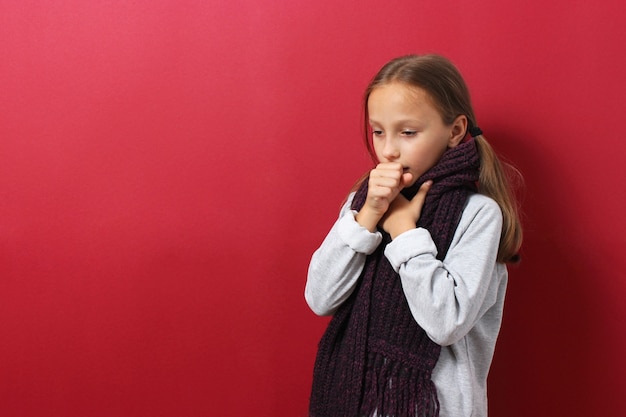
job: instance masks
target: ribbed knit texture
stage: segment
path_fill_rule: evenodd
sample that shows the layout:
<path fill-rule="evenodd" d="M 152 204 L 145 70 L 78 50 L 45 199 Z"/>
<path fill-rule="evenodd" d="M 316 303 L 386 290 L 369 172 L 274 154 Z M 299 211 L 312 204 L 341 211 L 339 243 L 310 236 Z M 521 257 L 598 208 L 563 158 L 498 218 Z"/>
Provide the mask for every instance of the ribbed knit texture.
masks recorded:
<path fill-rule="evenodd" d="M 439 415 L 439 405 L 435 386 L 431 379 L 432 371 L 437 362 L 441 348 L 430 339 L 412 316 L 399 277 L 384 255 L 384 249 L 391 239 L 382 229 L 383 241 L 373 254 L 367 257 L 362 274 L 353 293 L 337 310 L 320 342 L 316 359 L 310 405 L 310 417 L 433 417 Z M 417 226 L 428 229 L 438 250 L 437 258 L 443 261 L 469 195 L 475 189 L 480 163 L 474 139 L 470 140 L 446 151 L 441 160 L 412 186 L 401 193 L 411 200 L 425 181 L 434 180 L 427 196 Z M 366 180 L 353 198 L 352 208 L 358 211 L 363 206 L 367 192 Z"/>

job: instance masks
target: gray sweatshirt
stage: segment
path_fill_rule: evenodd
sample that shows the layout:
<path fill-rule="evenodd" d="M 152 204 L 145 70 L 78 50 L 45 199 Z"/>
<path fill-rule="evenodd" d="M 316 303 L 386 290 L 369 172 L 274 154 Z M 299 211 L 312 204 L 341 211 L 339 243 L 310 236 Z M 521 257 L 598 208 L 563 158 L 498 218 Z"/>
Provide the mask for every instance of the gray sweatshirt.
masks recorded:
<path fill-rule="evenodd" d="M 416 321 L 436 343 L 442 345 L 441 355 L 433 373 L 433 380 L 437 388 L 442 417 L 487 417 L 487 397 L 486 382 L 501 324 L 507 279 L 506 266 L 496 260 L 502 224 L 502 214 L 496 202 L 480 194 L 473 194 L 469 198 L 445 259 L 441 261 L 436 259 L 436 247 L 428 231 L 420 227 L 400 234 L 385 249 L 384 254 L 398 273 L 412 314 Z M 321 245 L 312 256 L 305 291 L 305 298 L 310 308 L 318 315 L 332 315 L 353 291 L 364 265 L 366 256 L 374 251 L 383 238 L 379 232 L 372 233 L 355 222 L 355 211 L 350 210 L 353 193 L 341 210 L 340 216 Z"/>

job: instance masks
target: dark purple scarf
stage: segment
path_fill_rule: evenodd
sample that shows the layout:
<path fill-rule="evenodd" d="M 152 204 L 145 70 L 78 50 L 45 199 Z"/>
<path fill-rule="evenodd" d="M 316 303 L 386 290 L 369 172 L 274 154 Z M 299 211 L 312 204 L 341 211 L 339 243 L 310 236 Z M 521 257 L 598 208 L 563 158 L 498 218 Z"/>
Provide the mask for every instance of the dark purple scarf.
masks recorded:
<path fill-rule="evenodd" d="M 436 389 L 431 379 L 432 371 L 438 360 L 441 348 L 431 340 L 413 318 L 403 292 L 399 276 L 393 269 L 384 255 L 384 249 L 391 240 L 388 234 L 382 231 L 384 241 L 367 259 L 357 286 L 352 294 L 336 312 L 320 342 L 314 370 L 310 407 L 310 417 L 368 417 L 375 414 L 386 417 L 426 417 L 439 416 L 439 407 Z M 434 180 L 427 196 L 417 226 L 428 229 L 438 249 L 437 259 L 444 260 L 468 197 L 476 188 L 480 161 L 474 140 L 469 140 L 445 152 L 441 160 L 412 186 L 401 192 L 409 199 L 413 198 L 421 185 L 428 180 Z M 363 206 L 367 192 L 367 179 L 357 191 L 351 207 L 357 211 Z"/>

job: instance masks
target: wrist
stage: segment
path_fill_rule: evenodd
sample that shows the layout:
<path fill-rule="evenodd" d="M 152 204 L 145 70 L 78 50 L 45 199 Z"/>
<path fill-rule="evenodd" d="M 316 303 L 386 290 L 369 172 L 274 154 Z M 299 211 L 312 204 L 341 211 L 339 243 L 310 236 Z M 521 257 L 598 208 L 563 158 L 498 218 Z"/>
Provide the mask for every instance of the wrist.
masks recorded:
<path fill-rule="evenodd" d="M 355 219 L 361 226 L 365 228 L 372 233 L 373 233 L 377 230 L 377 226 L 383 215 L 379 216 L 376 214 L 369 210 L 365 206 L 356 214 Z"/>
<path fill-rule="evenodd" d="M 405 232 L 413 229 L 416 227 L 414 223 L 403 221 L 401 222 L 396 222 L 389 225 L 389 229 L 387 231 L 391 237 L 393 239 L 394 239 L 401 234 Z"/>

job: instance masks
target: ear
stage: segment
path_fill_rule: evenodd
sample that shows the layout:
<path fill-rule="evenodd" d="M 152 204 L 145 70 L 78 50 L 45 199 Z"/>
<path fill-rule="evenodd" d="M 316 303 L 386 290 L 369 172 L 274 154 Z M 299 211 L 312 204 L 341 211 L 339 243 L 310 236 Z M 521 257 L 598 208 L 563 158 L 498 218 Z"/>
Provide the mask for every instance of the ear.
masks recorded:
<path fill-rule="evenodd" d="M 452 148 L 458 145 L 462 141 L 466 134 L 468 126 L 468 118 L 464 115 L 460 115 L 452 122 L 450 133 L 451 135 L 448 143 L 448 147 Z"/>

